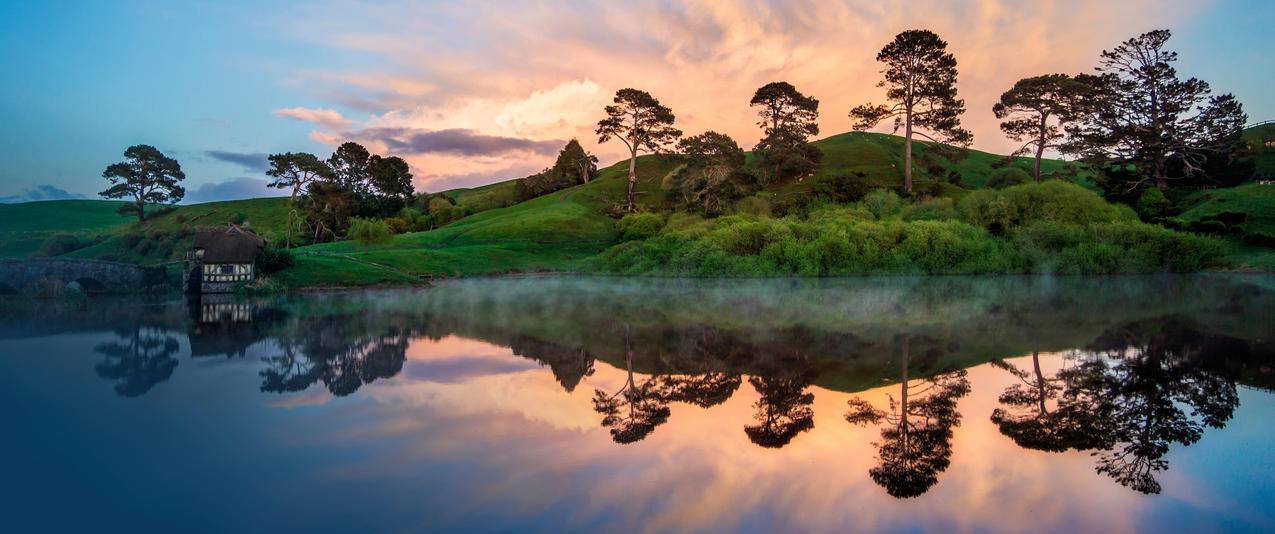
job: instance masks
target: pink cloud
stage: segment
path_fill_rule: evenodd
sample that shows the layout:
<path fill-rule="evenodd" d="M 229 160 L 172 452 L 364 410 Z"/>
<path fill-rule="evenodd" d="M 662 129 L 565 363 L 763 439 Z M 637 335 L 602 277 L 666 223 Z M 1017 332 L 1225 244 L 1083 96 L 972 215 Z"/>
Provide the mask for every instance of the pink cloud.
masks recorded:
<path fill-rule="evenodd" d="M 346 118 L 340 113 L 333 109 L 321 108 L 314 109 L 301 107 L 275 109 L 273 113 L 277 117 L 289 118 L 302 121 L 317 123 L 329 128 L 336 129 L 340 129 L 349 125 L 353 122 Z"/>
<path fill-rule="evenodd" d="M 385 110 L 360 123 L 361 128 L 404 128 L 429 131 L 461 129 L 489 136 L 542 140 L 578 138 L 607 165 L 624 156 L 618 146 L 596 144 L 593 128 L 615 89 L 633 86 L 649 91 L 676 112 L 679 127 L 690 135 L 711 129 L 726 133 L 750 149 L 761 136 L 748 101 L 757 86 L 784 79 L 821 101 L 820 126 L 825 136 L 849 130 L 848 109 L 882 98 L 876 52 L 900 30 L 928 27 L 947 40 L 960 65 L 959 90 L 968 110 L 962 120 L 975 134 L 974 147 L 1003 154 L 1015 148 L 1000 132 L 990 108 L 998 96 L 1020 78 L 1044 73 L 1089 71 L 1096 62 L 1099 51 L 1146 30 L 1174 25 L 1203 9 L 1198 2 L 1134 0 L 1127 2 L 1045 0 L 1027 6 L 1005 0 L 916 0 L 910 3 L 707 0 L 668 4 L 597 2 L 545 2 L 512 10 L 500 3 L 468 2 L 463 9 L 407 2 L 364 6 L 360 26 L 347 23 L 340 3 L 316 6 L 308 19 L 296 21 L 296 36 L 319 45 L 381 57 L 375 68 L 296 73 L 295 85 L 338 102 L 359 102 L 361 109 Z M 494 169 L 547 166 L 553 155 L 513 154 L 495 157 L 417 160 L 412 163 L 443 165 L 419 170 L 432 181 L 491 173 Z M 343 131 L 349 122 L 324 124 L 329 130 Z"/>

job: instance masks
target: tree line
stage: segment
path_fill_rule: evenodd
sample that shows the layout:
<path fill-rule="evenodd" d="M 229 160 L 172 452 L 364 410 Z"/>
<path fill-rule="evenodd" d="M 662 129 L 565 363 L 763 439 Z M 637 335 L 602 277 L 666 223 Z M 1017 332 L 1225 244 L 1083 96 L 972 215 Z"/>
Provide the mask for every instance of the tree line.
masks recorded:
<path fill-rule="evenodd" d="M 1132 199 L 1151 188 L 1162 192 L 1174 185 L 1233 185 L 1253 174 L 1241 133 L 1247 118 L 1239 101 L 1231 94 L 1214 95 L 1207 81 L 1180 77 L 1174 67 L 1178 55 L 1167 48 L 1171 31 L 1155 29 L 1102 52 L 1093 73 L 1039 75 L 1021 79 L 1003 93 L 991 110 L 1007 138 L 1022 143 L 1011 155 L 1032 157 L 1032 179 L 1043 180 L 1041 162 L 1046 151 L 1056 151 L 1088 164 L 1109 197 Z M 619 89 L 595 129 L 599 144 L 618 140 L 628 151 L 628 183 L 622 211 L 636 212 L 637 157 L 642 154 L 676 155 L 683 164 L 670 178 L 669 193 L 686 208 L 714 214 L 765 185 L 811 173 L 823 156 L 810 140 L 819 134 L 819 102 L 783 80 L 760 86 L 749 101 L 763 134 L 752 150 L 757 164 L 749 165 L 743 149 L 732 137 L 712 130 L 684 138 L 673 111 L 648 92 L 632 88 Z M 326 160 L 302 152 L 269 155 L 271 186 L 290 191 L 290 233 L 295 224 L 312 242 L 344 237 L 352 218 L 387 219 L 382 223 L 394 231 L 429 229 L 467 215 L 453 198 L 440 194 L 415 196 L 408 165 L 399 157 L 374 155 L 358 143 L 346 142 Z M 958 62 L 943 39 L 927 29 L 899 32 L 875 57 L 883 66 L 878 86 L 885 88 L 885 101 L 859 105 L 848 111 L 854 130 L 867 130 L 888 120 L 903 139 L 903 194 L 914 193 L 914 138 L 963 149 L 971 144 L 974 136 L 960 125 L 966 106 L 957 93 Z M 145 220 L 145 205 L 181 201 L 185 176 L 176 160 L 145 144 L 127 149 L 125 161 L 108 166 L 103 175 L 112 185 L 100 195 L 132 201 L 121 210 Z M 573 138 L 562 150 L 552 167 L 516 182 L 516 199 L 524 200 L 590 181 L 597 175 L 597 160 Z"/>

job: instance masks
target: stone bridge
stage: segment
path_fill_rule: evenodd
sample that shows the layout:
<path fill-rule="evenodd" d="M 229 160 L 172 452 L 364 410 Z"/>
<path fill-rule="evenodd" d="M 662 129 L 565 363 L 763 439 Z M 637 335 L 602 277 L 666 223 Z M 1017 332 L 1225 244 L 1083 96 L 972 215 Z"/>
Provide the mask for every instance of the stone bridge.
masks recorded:
<path fill-rule="evenodd" d="M 122 263 L 94 260 L 70 259 L 23 259 L 19 260 L 0 260 L 0 294 L 57 293 L 74 283 L 84 292 L 126 292 L 141 291 L 164 283 L 164 272 L 162 267 L 146 267 Z"/>

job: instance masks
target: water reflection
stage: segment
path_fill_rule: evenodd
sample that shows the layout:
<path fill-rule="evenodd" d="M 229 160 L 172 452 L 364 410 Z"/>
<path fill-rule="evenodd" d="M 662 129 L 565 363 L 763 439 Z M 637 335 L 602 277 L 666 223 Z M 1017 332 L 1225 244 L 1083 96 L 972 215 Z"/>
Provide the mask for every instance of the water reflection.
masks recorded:
<path fill-rule="evenodd" d="M 423 291 L 358 292 L 210 301 L 44 307 L 1 315 L 0 339 L 63 335 L 49 324 L 108 335 L 111 339 L 96 345 L 94 370 L 119 396 L 141 397 L 176 374 L 185 335 L 191 358 L 219 355 L 251 367 L 253 381 L 244 394 L 265 393 L 272 402 L 315 392 L 342 398 L 426 381 L 463 389 L 519 387 L 519 374 L 533 368 L 562 399 L 585 398 L 588 425 L 627 450 L 664 446 L 690 414 L 739 403 L 744 412 L 730 412 L 730 431 L 704 440 L 740 443 L 755 454 L 789 452 L 823 436 L 848 434 L 862 441 L 844 446 L 869 448 L 856 475 L 876 494 L 907 501 L 934 492 L 962 460 L 955 445 L 972 422 L 993 423 L 989 437 L 1059 458 L 1080 451 L 1094 455 L 1084 461 L 1099 474 L 1137 493 L 1158 494 L 1172 448 L 1191 446 L 1232 420 L 1240 404 L 1240 385 L 1269 388 L 1272 382 L 1271 290 L 1242 280 L 1166 277 L 1116 281 L 1084 279 L 902 280 L 794 283 L 785 281 L 694 284 L 682 281 L 498 280 L 453 282 Z M 499 365 L 413 360 L 413 344 L 451 338 L 483 341 L 484 346 L 508 348 Z M 996 400 L 995 407 L 971 408 L 971 372 L 987 364 L 1011 384 L 981 393 Z M 470 394 L 514 397 L 504 389 Z M 524 415 L 552 407 L 518 406 Z M 182 373 L 204 373 L 201 366 L 185 366 Z M 1087 476 L 1129 494 L 1104 478 Z M 483 382 L 492 376 L 508 377 L 504 382 Z"/>
<path fill-rule="evenodd" d="M 878 409 L 866 400 L 856 397 L 848 401 L 849 409 L 844 417 L 852 424 L 881 424 L 881 440 L 873 444 L 878 450 L 878 465 L 869 471 L 870 477 L 893 497 L 910 498 L 926 493 L 938 480 L 938 475 L 948 467 L 952 451 L 951 442 L 954 428 L 959 426 L 961 417 L 955 401 L 971 392 L 966 370 L 948 370 L 917 378 L 910 377 L 910 339 L 905 336 L 901 340 L 901 358 L 898 396 L 890 395 L 887 410 Z"/>
<path fill-rule="evenodd" d="M 104 357 L 94 368 L 99 377 L 114 382 L 114 390 L 120 397 L 137 397 L 145 394 L 158 384 L 169 379 L 179 362 L 173 357 L 179 350 L 178 340 L 160 329 L 146 327 L 135 323 L 130 329 L 115 330 L 116 341 L 101 343 L 93 349 Z"/>

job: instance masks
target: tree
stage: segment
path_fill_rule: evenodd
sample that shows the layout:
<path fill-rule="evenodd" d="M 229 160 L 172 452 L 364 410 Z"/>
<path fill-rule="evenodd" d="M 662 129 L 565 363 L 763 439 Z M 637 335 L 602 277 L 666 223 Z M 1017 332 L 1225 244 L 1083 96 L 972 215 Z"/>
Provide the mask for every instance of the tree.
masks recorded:
<path fill-rule="evenodd" d="M 1059 148 L 1064 137 L 1064 128 L 1072 120 L 1080 98 L 1084 97 L 1086 85 L 1065 74 L 1052 74 L 1021 79 L 1009 90 L 1002 94 L 999 101 L 992 107 L 996 119 L 1001 119 L 1000 128 L 1010 139 L 1024 144 L 1012 153 L 1016 156 L 1034 152 L 1034 178 L 1038 183 L 1041 179 L 1041 162 L 1043 153 L 1046 149 Z"/>
<path fill-rule="evenodd" d="M 812 404 L 815 396 L 805 390 L 814 379 L 807 368 L 805 372 L 754 376 L 749 378 L 749 382 L 762 397 L 753 405 L 756 410 L 754 417 L 755 424 L 745 426 L 745 433 L 754 444 L 767 448 L 781 448 L 787 445 L 800 433 L 812 429 L 814 425 Z"/>
<path fill-rule="evenodd" d="M 415 192 L 412 180 L 413 176 L 406 161 L 398 157 L 385 157 L 374 155 L 369 158 L 368 171 L 372 195 L 375 200 L 377 214 L 382 216 L 394 213 L 403 208 L 412 198 Z"/>
<path fill-rule="evenodd" d="M 950 464 L 952 429 L 960 424 L 960 414 L 956 408 L 956 400 L 969 392 L 970 388 L 965 370 L 941 372 L 919 380 L 909 377 L 910 338 L 903 337 L 901 348 L 900 397 L 889 396 L 889 411 L 879 410 L 863 399 L 856 397 L 848 401 L 849 409 L 844 418 L 852 424 L 885 423 L 881 430 L 881 441 L 873 444 L 878 447 L 878 465 L 869 471 L 869 476 L 892 496 L 898 498 L 911 498 L 923 494 L 937 482 L 939 474 Z"/>
<path fill-rule="evenodd" d="M 354 193 L 356 198 L 362 202 L 371 194 L 371 153 L 359 143 L 347 141 L 339 146 L 326 162 L 332 171 L 331 179 L 337 184 Z"/>
<path fill-rule="evenodd" d="M 350 223 L 350 218 L 357 213 L 357 201 L 351 192 L 334 183 L 324 180 L 312 181 L 308 186 L 300 207 L 306 214 L 305 220 L 310 226 L 313 242 L 320 242 L 344 235 Z"/>
<path fill-rule="evenodd" d="M 597 173 L 598 158 L 586 152 L 578 140 L 573 138 L 564 147 L 559 154 L 553 168 L 564 175 L 570 174 L 576 177 L 576 183 L 589 183 Z"/>
<path fill-rule="evenodd" d="M 378 219 L 355 218 L 350 219 L 350 226 L 347 237 L 356 241 L 364 246 L 365 252 L 371 245 L 378 244 L 386 244 L 392 242 L 394 233 L 385 221 Z"/>
<path fill-rule="evenodd" d="M 123 205 L 119 210 L 122 215 L 133 211 L 140 222 L 145 220 L 145 204 L 176 203 L 184 197 L 185 189 L 178 183 L 186 178 L 178 162 L 149 145 L 134 145 L 124 151 L 125 161 L 109 165 L 102 174 L 113 186 L 98 194 L 106 198 L 133 198 L 132 203 Z"/>
<path fill-rule="evenodd" d="M 764 136 L 757 146 L 756 151 L 764 167 L 774 169 L 772 179 L 779 180 L 786 174 L 797 174 L 807 172 L 816 165 L 821 154 L 817 148 L 808 144 L 809 137 L 818 135 L 818 100 L 802 94 L 787 82 L 772 82 L 757 89 L 749 104 L 756 109 L 760 118 L 758 125 L 764 130 Z"/>
<path fill-rule="evenodd" d="M 332 176 L 331 168 L 311 153 L 290 153 L 273 154 L 268 157 L 270 168 L 265 173 L 275 179 L 267 185 L 272 188 L 291 189 L 290 205 L 294 204 L 299 193 L 315 180 L 328 178 Z"/>
<path fill-rule="evenodd" d="M 1074 390 L 1063 396 L 1063 386 L 1078 373 L 1079 366 L 1067 369 L 1051 377 L 1042 370 L 1038 352 L 1032 352 L 1032 369 L 1023 370 L 1005 362 L 998 361 L 992 363 L 1012 374 L 1019 382 L 1008 387 L 999 397 L 1000 406 L 993 411 L 991 418 L 1001 433 L 1010 438 L 1020 447 L 1051 452 L 1061 452 L 1069 449 L 1084 450 L 1100 446 L 1105 410 L 1101 410 L 1093 397 L 1078 396 Z"/>
<path fill-rule="evenodd" d="M 617 90 L 613 104 L 604 108 L 607 117 L 599 122 L 596 132 L 599 137 L 599 143 L 604 143 L 614 138 L 620 140 L 630 152 L 626 211 L 635 212 L 634 190 L 637 182 L 636 161 L 638 152 L 663 153 L 668 145 L 681 136 L 682 132 L 674 127 L 675 117 L 672 111 L 647 92 L 630 88 Z"/>
<path fill-rule="evenodd" d="M 1177 59 L 1177 53 L 1164 48 L 1172 33 L 1168 30 L 1155 30 L 1125 41 L 1113 49 L 1102 52 L 1097 74 L 1076 78 L 1091 86 L 1078 122 L 1069 129 L 1071 140 L 1062 147 L 1065 152 L 1077 154 L 1092 162 L 1118 169 L 1126 192 L 1149 185 L 1165 191 L 1171 181 L 1204 176 L 1208 166 L 1233 160 L 1245 147 L 1241 134 L 1247 119 L 1239 102 L 1231 93 L 1213 97 L 1208 83 L 1195 78 L 1179 79 L 1173 64 Z"/>
<path fill-rule="evenodd" d="M 964 111 L 964 102 L 956 97 L 957 61 L 947 50 L 947 43 L 928 30 L 908 30 L 899 34 L 878 53 L 877 60 L 885 64 L 884 78 L 877 86 L 886 87 L 887 104 L 866 104 L 855 107 L 849 114 L 857 131 L 873 127 L 885 119 L 894 118 L 894 132 L 904 129 L 904 188 L 907 193 L 912 193 L 912 141 L 914 133 L 936 143 L 949 143 L 967 146 L 972 142 L 972 133 L 960 127 L 959 117 Z M 934 136 L 915 131 L 917 127 L 929 130 Z"/>
<path fill-rule="evenodd" d="M 747 194 L 756 183 L 751 174 L 742 171 L 746 157 L 744 152 L 735 141 L 725 134 L 711 131 L 683 139 L 678 144 L 678 150 L 686 163 L 671 179 L 670 191 L 675 192 L 686 205 L 698 208 L 710 215 L 719 214 L 727 203 Z"/>

